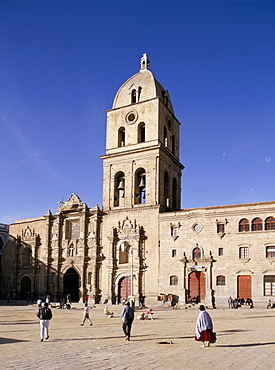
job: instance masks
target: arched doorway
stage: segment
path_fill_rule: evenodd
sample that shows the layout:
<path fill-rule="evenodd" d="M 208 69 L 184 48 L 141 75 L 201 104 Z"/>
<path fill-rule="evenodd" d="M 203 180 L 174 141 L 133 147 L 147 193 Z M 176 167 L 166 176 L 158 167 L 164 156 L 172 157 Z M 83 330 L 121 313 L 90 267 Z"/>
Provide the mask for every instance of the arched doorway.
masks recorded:
<path fill-rule="evenodd" d="M 126 276 L 126 277 L 121 278 L 118 284 L 118 303 L 120 303 L 124 300 L 127 300 L 131 293 L 131 280 L 130 276 Z"/>
<path fill-rule="evenodd" d="M 65 299 L 69 293 L 71 296 L 71 301 L 74 302 L 78 302 L 79 300 L 79 276 L 75 269 L 73 268 L 69 268 L 64 275 L 64 283 L 63 296 Z"/>
<path fill-rule="evenodd" d="M 31 293 L 31 279 L 27 276 L 26 276 L 21 279 L 20 288 L 20 299 L 27 299 L 28 293 Z"/>
<path fill-rule="evenodd" d="M 188 281 L 189 297 L 190 299 L 195 298 L 197 298 L 197 302 L 199 302 L 204 301 L 206 293 L 206 278 L 204 273 L 199 271 L 194 271 L 189 274 Z"/>

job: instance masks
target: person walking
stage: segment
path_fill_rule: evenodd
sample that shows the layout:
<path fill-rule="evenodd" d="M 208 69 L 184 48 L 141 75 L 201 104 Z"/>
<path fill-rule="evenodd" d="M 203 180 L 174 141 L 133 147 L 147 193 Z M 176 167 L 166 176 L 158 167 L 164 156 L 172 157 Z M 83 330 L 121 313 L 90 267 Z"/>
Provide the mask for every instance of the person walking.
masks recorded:
<path fill-rule="evenodd" d="M 93 324 L 89 316 L 89 313 L 90 309 L 87 302 L 86 301 L 84 308 L 83 316 L 83 320 L 81 324 L 80 325 L 80 326 L 84 326 L 85 321 L 88 320 L 90 322 L 90 326 L 94 325 Z"/>
<path fill-rule="evenodd" d="M 38 313 L 37 311 L 37 316 L 40 320 L 40 341 L 43 342 L 44 338 L 44 333 L 46 337 L 45 339 L 48 340 L 49 338 L 49 322 L 52 318 L 52 312 L 50 308 L 49 309 L 48 304 L 46 301 L 43 305 L 43 307 L 39 309 Z"/>
<path fill-rule="evenodd" d="M 129 341 L 130 339 L 132 323 L 134 319 L 134 311 L 132 307 L 130 307 L 130 302 L 127 301 L 125 304 L 125 307 L 123 308 L 121 316 L 123 324 L 122 323 L 122 328 L 125 335 L 125 340 Z"/>
<path fill-rule="evenodd" d="M 205 311 L 205 307 L 201 304 L 199 308 L 201 310 L 197 319 L 196 326 L 196 331 L 195 340 L 197 341 L 201 341 L 202 343 L 202 347 L 209 347 L 211 342 L 214 342 L 216 339 L 213 334 L 213 327 L 212 320 L 209 314 Z"/>

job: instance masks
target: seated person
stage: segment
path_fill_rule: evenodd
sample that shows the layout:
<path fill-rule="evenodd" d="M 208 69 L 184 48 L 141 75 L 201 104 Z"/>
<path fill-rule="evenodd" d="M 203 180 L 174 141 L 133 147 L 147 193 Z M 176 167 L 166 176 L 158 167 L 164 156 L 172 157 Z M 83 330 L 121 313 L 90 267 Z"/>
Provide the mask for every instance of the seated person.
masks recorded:
<path fill-rule="evenodd" d="M 267 304 L 267 309 L 272 307 L 272 303 L 270 299 Z"/>
<path fill-rule="evenodd" d="M 148 319 L 154 320 L 153 319 L 153 311 L 152 313 L 153 309 L 151 308 L 147 310 L 145 314 L 145 319 L 149 320 Z"/>
<path fill-rule="evenodd" d="M 109 311 L 108 307 L 106 306 L 104 309 L 104 313 L 106 317 L 111 318 L 114 316 L 114 313 Z"/>

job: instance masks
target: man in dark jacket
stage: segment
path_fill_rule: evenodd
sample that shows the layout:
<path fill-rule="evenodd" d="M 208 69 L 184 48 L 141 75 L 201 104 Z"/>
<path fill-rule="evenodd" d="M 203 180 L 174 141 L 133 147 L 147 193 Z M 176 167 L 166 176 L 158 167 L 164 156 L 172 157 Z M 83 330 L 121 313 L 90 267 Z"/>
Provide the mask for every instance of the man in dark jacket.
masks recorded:
<path fill-rule="evenodd" d="M 134 311 L 132 307 L 130 307 L 130 303 L 128 302 L 126 302 L 126 304 L 122 312 L 121 316 L 123 324 L 122 326 L 124 334 L 125 334 L 125 340 L 130 340 L 130 336 L 132 323 L 134 319 Z"/>
<path fill-rule="evenodd" d="M 37 311 L 37 316 L 40 320 L 40 334 L 41 338 L 40 341 L 42 342 L 44 339 L 44 333 L 45 331 L 46 339 L 45 337 L 46 340 L 49 339 L 49 321 L 50 321 L 52 317 L 52 313 L 50 307 L 49 309 L 48 304 L 46 301 L 43 305 L 43 307 L 39 309 L 38 313 Z"/>

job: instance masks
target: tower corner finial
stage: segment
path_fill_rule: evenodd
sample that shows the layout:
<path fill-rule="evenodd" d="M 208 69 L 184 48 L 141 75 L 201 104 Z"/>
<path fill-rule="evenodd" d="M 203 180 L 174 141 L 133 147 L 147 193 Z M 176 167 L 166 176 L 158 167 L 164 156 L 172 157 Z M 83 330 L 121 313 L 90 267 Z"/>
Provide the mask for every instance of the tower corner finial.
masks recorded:
<path fill-rule="evenodd" d="M 140 61 L 140 71 L 149 69 L 150 65 L 150 63 L 147 53 L 144 53 Z"/>

